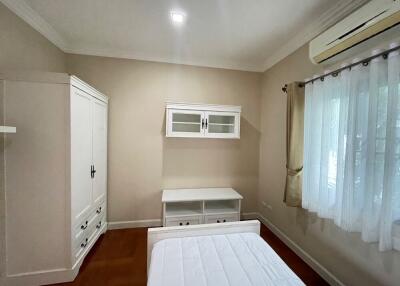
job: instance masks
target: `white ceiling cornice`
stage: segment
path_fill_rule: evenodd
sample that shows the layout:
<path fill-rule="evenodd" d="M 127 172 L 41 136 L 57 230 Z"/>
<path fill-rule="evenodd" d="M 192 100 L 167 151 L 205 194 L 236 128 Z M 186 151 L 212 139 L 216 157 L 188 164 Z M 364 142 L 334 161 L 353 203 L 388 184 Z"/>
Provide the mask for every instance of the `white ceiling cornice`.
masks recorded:
<path fill-rule="evenodd" d="M 349 3 L 345 1 L 338 1 L 338 4 L 324 13 L 315 21 L 310 24 L 306 28 L 285 44 L 278 50 L 274 53 L 268 57 L 264 63 L 262 70 L 265 71 L 286 57 L 291 54 L 302 46 L 307 43 L 320 34 L 354 10 L 370 0 L 354 0 Z"/>
<path fill-rule="evenodd" d="M 86 55 L 107 57 L 127 59 L 140 60 L 144 61 L 165 63 L 186 65 L 203 67 L 218 68 L 236 70 L 254 72 L 262 72 L 264 71 L 262 67 L 258 65 L 251 65 L 247 63 L 240 63 L 218 59 L 219 60 L 189 60 L 170 57 L 155 56 L 143 53 L 137 53 L 129 51 L 110 49 L 93 48 L 71 47 L 73 48 L 68 48 L 63 52 L 74 54 Z"/>
<path fill-rule="evenodd" d="M 258 72 L 262 72 L 268 69 L 278 62 L 286 57 L 324 31 L 329 27 L 355 9 L 370 0 L 356 0 L 349 2 L 344 0 L 340 0 L 333 8 L 328 10 L 317 19 L 278 50 L 267 58 L 264 63 L 257 65 L 252 65 L 222 60 L 215 60 L 189 61 L 177 58 L 157 57 L 157 56 L 127 51 L 109 50 L 74 46 L 64 38 L 45 20 L 23 0 L 0 0 L 2 3 L 31 26 L 64 52 L 67 53 L 120 58 L 179 64 L 229 69 Z"/>
<path fill-rule="evenodd" d="M 1 4 L 2 3 L 18 16 L 21 18 L 55 45 L 63 51 L 65 51 L 67 44 L 66 40 L 46 21 L 35 11 L 23 0 L 0 0 Z"/>

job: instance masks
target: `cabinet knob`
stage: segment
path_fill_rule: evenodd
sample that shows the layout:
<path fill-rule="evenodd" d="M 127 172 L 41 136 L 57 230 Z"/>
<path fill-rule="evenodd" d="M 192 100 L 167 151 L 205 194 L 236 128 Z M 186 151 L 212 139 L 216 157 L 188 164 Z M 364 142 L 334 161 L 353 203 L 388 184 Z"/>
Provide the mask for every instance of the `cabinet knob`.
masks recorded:
<path fill-rule="evenodd" d="M 88 224 L 88 221 L 86 221 L 84 225 L 81 225 L 81 229 L 83 230 L 87 228 Z"/>
<path fill-rule="evenodd" d="M 217 223 L 220 223 L 220 220 L 217 220 Z"/>
<path fill-rule="evenodd" d="M 86 247 L 88 242 L 88 238 L 86 238 L 84 243 L 81 244 L 81 247 L 84 248 Z"/>
<path fill-rule="evenodd" d="M 98 214 L 100 214 L 102 210 L 102 209 L 101 205 L 98 210 L 95 212 Z"/>
<path fill-rule="evenodd" d="M 101 220 L 96 226 L 97 229 L 101 229 L 100 228 L 102 224 Z"/>
<path fill-rule="evenodd" d="M 225 223 L 226 221 L 224 218 L 223 222 Z"/>
<path fill-rule="evenodd" d="M 191 223 L 187 222 L 186 225 L 189 225 Z"/>
<path fill-rule="evenodd" d="M 182 222 L 178 224 L 181 226 L 184 224 Z"/>

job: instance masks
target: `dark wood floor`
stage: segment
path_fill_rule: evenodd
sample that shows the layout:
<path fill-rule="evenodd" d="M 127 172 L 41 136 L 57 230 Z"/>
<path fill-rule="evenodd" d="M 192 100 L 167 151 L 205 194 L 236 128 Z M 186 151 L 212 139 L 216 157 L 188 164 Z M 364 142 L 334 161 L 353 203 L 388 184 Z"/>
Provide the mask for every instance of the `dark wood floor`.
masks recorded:
<path fill-rule="evenodd" d="M 91 251 L 85 260 L 75 281 L 70 283 L 57 284 L 57 286 L 141 286 L 146 285 L 147 228 L 139 228 L 135 229 L 111 230 L 101 237 Z M 268 229 L 264 225 L 261 228 L 261 235 L 268 243 L 288 265 L 303 281 L 307 285 L 323 286 L 328 284 Z"/>

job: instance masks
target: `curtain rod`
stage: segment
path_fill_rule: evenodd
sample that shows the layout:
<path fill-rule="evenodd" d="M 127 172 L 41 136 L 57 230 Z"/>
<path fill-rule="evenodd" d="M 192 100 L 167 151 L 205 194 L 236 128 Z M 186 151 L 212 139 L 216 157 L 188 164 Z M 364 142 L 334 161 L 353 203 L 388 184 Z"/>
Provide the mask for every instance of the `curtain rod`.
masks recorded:
<path fill-rule="evenodd" d="M 395 47 L 394 47 L 366 58 L 364 59 L 350 64 L 323 75 L 317 77 L 299 84 L 299 87 L 302 87 L 319 79 L 323 81 L 326 76 L 330 76 L 331 75 L 335 77 L 336 76 L 342 71 L 346 69 L 350 69 L 355 66 L 361 64 L 365 66 L 367 66 L 372 59 L 382 56 L 385 60 L 388 56 L 388 54 L 392 52 L 400 49 L 400 45 Z M 282 87 L 282 91 L 286 93 L 287 91 L 287 84 L 286 84 Z"/>

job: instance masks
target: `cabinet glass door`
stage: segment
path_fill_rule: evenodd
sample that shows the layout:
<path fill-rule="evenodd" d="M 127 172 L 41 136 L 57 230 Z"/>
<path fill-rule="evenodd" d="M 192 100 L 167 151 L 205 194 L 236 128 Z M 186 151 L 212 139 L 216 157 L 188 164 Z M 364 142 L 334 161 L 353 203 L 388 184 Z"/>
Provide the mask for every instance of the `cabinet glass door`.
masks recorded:
<path fill-rule="evenodd" d="M 186 110 L 169 110 L 167 126 L 167 136 L 174 137 L 198 137 L 203 136 L 204 132 L 204 113 L 200 111 Z"/>
<path fill-rule="evenodd" d="M 239 129 L 240 119 L 238 113 L 222 112 L 206 112 L 206 133 L 207 137 L 230 138 L 239 138 Z"/>

